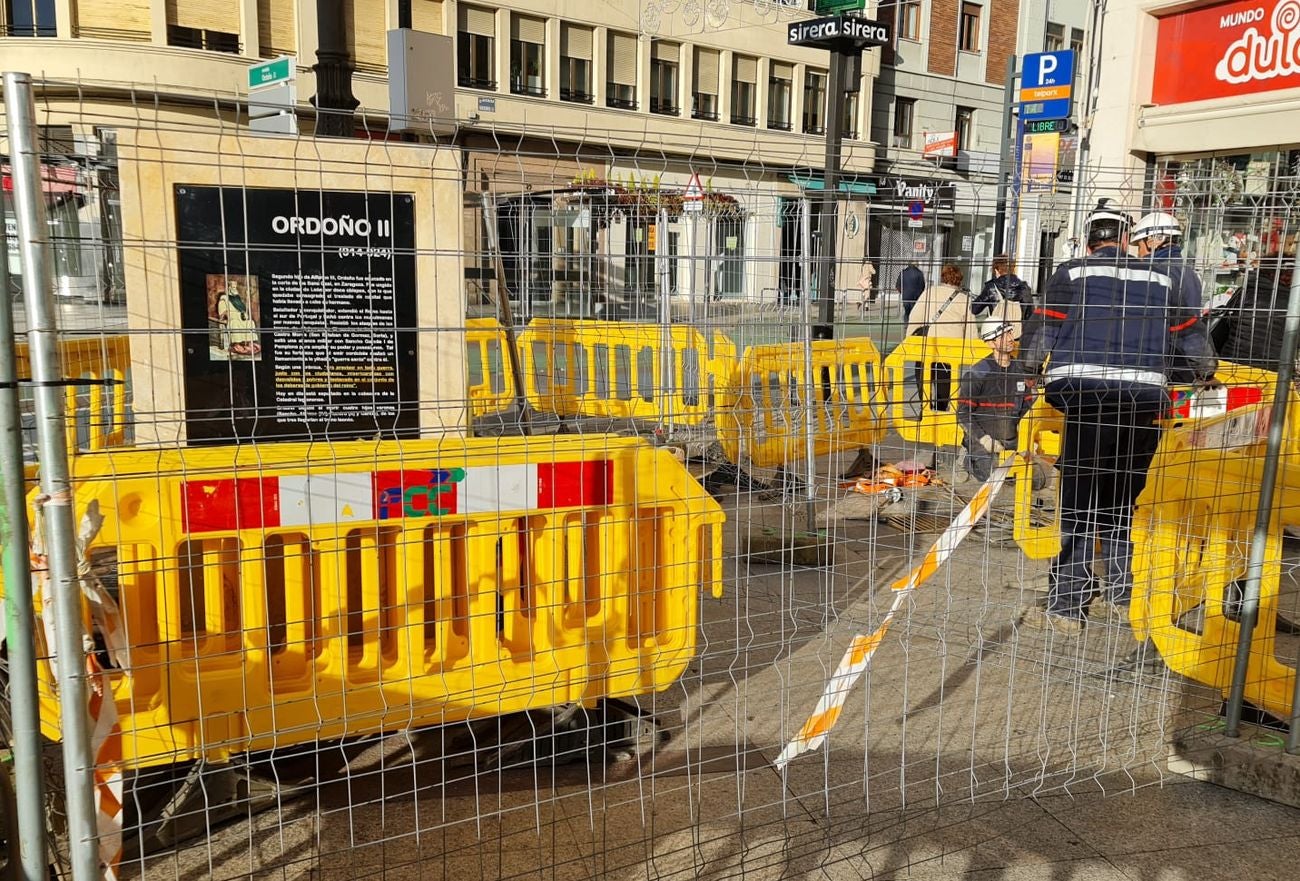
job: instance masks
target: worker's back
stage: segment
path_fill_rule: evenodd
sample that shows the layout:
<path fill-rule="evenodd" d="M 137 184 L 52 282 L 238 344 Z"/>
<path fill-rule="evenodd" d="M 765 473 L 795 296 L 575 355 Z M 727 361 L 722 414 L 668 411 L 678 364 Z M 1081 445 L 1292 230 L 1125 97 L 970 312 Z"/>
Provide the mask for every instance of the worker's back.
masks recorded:
<path fill-rule="evenodd" d="M 1183 323 L 1196 316 L 1175 299 L 1174 280 L 1156 264 L 1127 257 L 1115 247 L 1104 247 L 1083 258 L 1069 261 L 1057 268 L 1046 288 L 1042 310 L 1043 324 L 1028 347 L 1027 356 L 1033 363 L 1050 355 L 1048 380 L 1073 377 L 1164 385 L 1177 360 Z"/>

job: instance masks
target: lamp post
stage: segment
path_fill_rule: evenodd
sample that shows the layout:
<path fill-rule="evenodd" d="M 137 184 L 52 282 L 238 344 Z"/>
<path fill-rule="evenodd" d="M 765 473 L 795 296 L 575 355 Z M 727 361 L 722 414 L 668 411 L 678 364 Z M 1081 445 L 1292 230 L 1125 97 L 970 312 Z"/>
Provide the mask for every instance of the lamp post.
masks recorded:
<path fill-rule="evenodd" d="M 827 105 L 825 162 L 821 203 L 818 214 L 817 237 L 819 244 L 819 279 L 813 339 L 833 339 L 835 293 L 834 284 L 836 249 L 836 211 L 842 155 L 843 120 L 848 93 L 858 91 L 860 87 L 862 49 L 871 46 L 884 46 L 890 42 L 890 29 L 887 23 L 864 18 L 860 14 L 865 7 L 865 0 L 819 0 L 815 8 L 817 13 L 832 13 L 823 17 L 790 23 L 788 27 L 788 44 L 827 49 L 830 54 Z"/>

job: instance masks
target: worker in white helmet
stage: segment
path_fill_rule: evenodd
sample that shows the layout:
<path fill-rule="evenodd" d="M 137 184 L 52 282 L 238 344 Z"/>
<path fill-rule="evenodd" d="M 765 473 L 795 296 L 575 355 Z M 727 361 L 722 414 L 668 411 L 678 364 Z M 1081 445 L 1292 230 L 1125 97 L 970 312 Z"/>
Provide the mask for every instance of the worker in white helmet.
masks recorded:
<path fill-rule="evenodd" d="M 1197 310 L 1191 313 L 1175 295 L 1175 283 L 1164 262 L 1130 257 L 1127 249 L 1134 226 L 1127 212 L 1103 199 L 1086 219 L 1088 255 L 1062 264 L 1050 278 L 1036 314 L 1042 320 L 1024 344 L 1024 361 L 1030 372 L 1043 372 L 1045 400 L 1066 416 L 1062 450 L 1058 460 L 1061 551 L 1050 566 L 1047 607 L 1027 610 L 1024 623 L 1071 635 L 1082 632 L 1089 608 L 1127 621 L 1133 586 L 1131 524 L 1134 507 L 1160 439 L 1160 417 L 1169 404 L 1167 388 L 1174 364 L 1185 365 L 1202 382 L 1213 377 L 1217 364 Z"/>
<path fill-rule="evenodd" d="M 1177 217 L 1165 212 L 1157 211 L 1144 215 L 1134 226 L 1130 234 L 1130 243 L 1136 247 L 1138 260 L 1149 261 L 1161 272 L 1169 276 L 1172 283 L 1170 302 L 1180 305 L 1190 317 L 1180 328 L 1170 328 L 1171 334 L 1189 330 L 1204 317 L 1202 284 L 1193 267 L 1182 252 L 1181 243 L 1183 232 Z M 1174 359 L 1170 366 L 1170 382 L 1177 385 L 1193 384 L 1197 377 L 1190 365 Z"/>
<path fill-rule="evenodd" d="M 1140 258 L 1168 256 L 1174 253 L 1181 258 L 1181 250 L 1177 244 L 1183 235 L 1180 223 L 1174 216 L 1164 212 L 1151 212 L 1142 217 L 1133 228 L 1130 234 L 1130 243 L 1134 245 Z"/>

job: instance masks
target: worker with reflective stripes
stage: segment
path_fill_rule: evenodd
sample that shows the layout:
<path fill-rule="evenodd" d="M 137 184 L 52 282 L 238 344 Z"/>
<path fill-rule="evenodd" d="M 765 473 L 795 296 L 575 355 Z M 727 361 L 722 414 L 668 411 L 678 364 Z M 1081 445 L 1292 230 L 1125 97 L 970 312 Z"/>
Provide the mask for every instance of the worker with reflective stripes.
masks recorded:
<path fill-rule="evenodd" d="M 1202 284 L 1193 267 L 1184 255 L 1180 246 L 1182 231 L 1179 221 L 1173 216 L 1164 212 L 1151 212 L 1141 218 L 1134 227 L 1129 240 L 1136 248 L 1138 258 L 1150 264 L 1159 264 L 1155 268 L 1169 275 L 1172 281 L 1171 298 L 1187 311 L 1188 315 L 1182 327 L 1170 329 L 1176 333 L 1183 333 L 1202 320 L 1204 315 Z M 1193 370 L 1187 363 L 1174 363 L 1168 379 L 1178 385 L 1192 384 L 1197 380 Z"/>
<path fill-rule="evenodd" d="M 963 427 L 966 452 L 966 472 L 981 483 L 987 481 L 1004 453 L 1015 449 L 1019 421 L 1033 401 L 1033 380 L 1014 356 L 1016 348 L 1015 325 L 999 318 L 990 318 L 980 326 L 980 336 L 992 349 L 991 354 L 967 368 L 961 375 L 957 408 L 957 421 Z"/>
<path fill-rule="evenodd" d="M 1049 281 L 1038 313 L 1042 321 L 1026 344 L 1024 357 L 1029 368 L 1044 369 L 1046 400 L 1066 415 L 1060 470 L 1061 551 L 1049 570 L 1048 608 L 1030 610 L 1025 622 L 1067 633 L 1081 631 L 1089 602 L 1097 596 L 1102 611 L 1126 618 L 1132 590 L 1130 526 L 1134 502 L 1146 483 L 1146 474 L 1160 437 L 1157 421 L 1168 404 L 1167 385 L 1171 372 L 1186 368 L 1198 382 L 1210 382 L 1217 366 L 1203 323 L 1195 320 L 1199 312 L 1186 305 L 1178 281 L 1163 264 L 1127 256 L 1130 217 L 1104 199 L 1089 216 L 1086 225 L 1088 255 L 1062 264 Z M 1100 541 L 1105 571 L 1100 580 L 1093 570 L 1094 544 Z"/>

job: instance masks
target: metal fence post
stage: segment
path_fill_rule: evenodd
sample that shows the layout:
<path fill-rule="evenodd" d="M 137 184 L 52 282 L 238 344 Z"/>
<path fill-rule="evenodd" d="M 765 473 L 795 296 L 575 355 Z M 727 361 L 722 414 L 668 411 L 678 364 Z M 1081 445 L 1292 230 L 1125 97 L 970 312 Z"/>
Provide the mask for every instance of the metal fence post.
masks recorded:
<path fill-rule="evenodd" d="M 812 292 L 810 284 L 802 298 L 803 312 L 802 329 L 803 361 L 805 380 L 803 388 L 805 481 L 806 530 L 811 535 L 816 533 L 815 507 L 817 497 L 815 448 L 815 406 L 816 382 L 814 374 L 812 346 L 816 333 L 811 298 Z M 800 245 L 804 254 L 806 279 L 811 280 L 815 264 L 812 254 L 811 221 L 812 217 L 811 200 L 805 196 L 800 201 L 801 214 Z M 827 273 L 833 273 L 835 268 L 833 258 Z M 824 313 L 818 312 L 816 320 L 824 320 Z"/>
<path fill-rule="evenodd" d="M 3 582 L 10 586 L 4 598 L 9 698 L 11 715 L 13 767 L 17 804 L 19 863 L 23 881 L 45 881 L 47 872 L 45 837 L 42 747 L 39 720 L 33 603 L 30 588 L 29 537 L 26 513 L 26 496 L 13 315 L 8 266 L 8 247 L 0 244 L 0 471 L 5 485 L 0 501 L 0 545 L 3 549 Z"/>
<path fill-rule="evenodd" d="M 1232 738 L 1239 735 L 1250 652 L 1258 616 L 1265 553 L 1285 424 L 1298 339 L 1300 335 L 1300 264 L 1293 270 L 1274 398 L 1272 406 L 1255 528 L 1249 555 L 1247 575 L 1240 617 L 1240 631 L 1226 713 L 1226 734 Z M 1294 708 L 1290 741 L 1293 746 L 1298 744 Z"/>
<path fill-rule="evenodd" d="M 75 881 L 91 881 L 99 876 L 93 772 L 83 641 L 81 594 L 78 578 L 75 524 L 69 475 L 64 388 L 58 339 L 49 236 L 41 180 L 41 159 L 37 142 L 32 83 L 29 73 L 5 72 L 4 89 L 20 253 L 23 267 L 23 289 L 29 321 L 28 338 L 35 395 L 36 424 L 41 491 L 48 499 L 44 507 L 44 526 L 50 579 L 55 600 L 57 672 L 64 760 L 67 777 L 65 784 L 72 873 Z"/>

